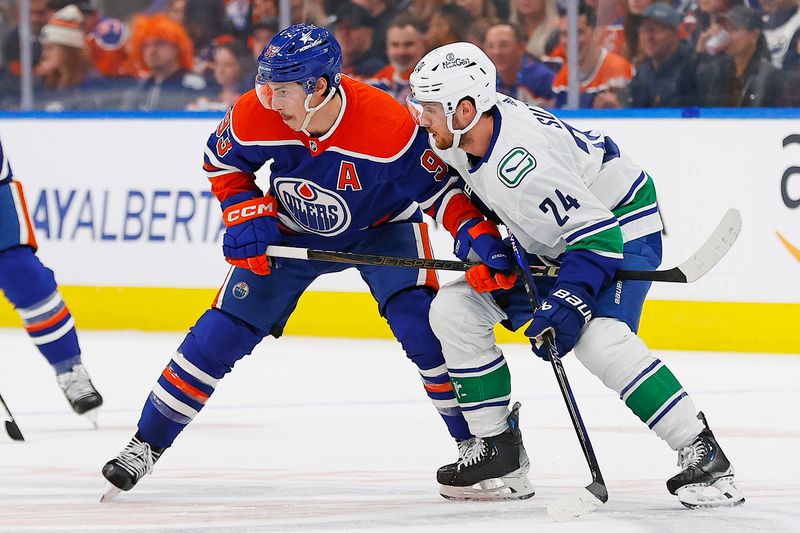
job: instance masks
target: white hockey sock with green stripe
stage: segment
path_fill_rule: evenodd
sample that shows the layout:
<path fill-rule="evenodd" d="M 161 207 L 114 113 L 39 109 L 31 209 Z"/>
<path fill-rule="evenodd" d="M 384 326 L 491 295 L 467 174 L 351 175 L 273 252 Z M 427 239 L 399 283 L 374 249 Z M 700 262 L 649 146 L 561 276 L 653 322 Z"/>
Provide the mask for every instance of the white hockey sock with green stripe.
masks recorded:
<path fill-rule="evenodd" d="M 455 394 L 462 412 L 472 431 L 476 436 L 487 437 L 499 434 L 507 429 L 506 419 L 508 415 L 511 390 L 509 369 L 502 354 L 491 353 L 474 359 L 469 363 L 476 366 L 465 367 L 447 367 Z"/>
<path fill-rule="evenodd" d="M 659 360 L 653 357 L 642 340 L 630 330 L 626 324 L 616 319 L 600 318 L 591 321 L 584 329 L 575 350 L 576 355 L 588 370 L 601 379 L 605 385 L 618 393 L 630 410 L 673 449 L 677 450 L 697 436 L 703 428 L 702 424 L 696 417 L 696 410 L 692 400 L 672 372 Z"/>

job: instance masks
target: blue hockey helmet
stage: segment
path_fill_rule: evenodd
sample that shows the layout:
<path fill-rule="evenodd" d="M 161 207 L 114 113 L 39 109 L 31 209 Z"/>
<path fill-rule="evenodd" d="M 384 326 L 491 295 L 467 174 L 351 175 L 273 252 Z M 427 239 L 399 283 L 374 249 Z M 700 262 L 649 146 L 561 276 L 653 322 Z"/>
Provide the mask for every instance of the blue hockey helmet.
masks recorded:
<path fill-rule="evenodd" d="M 295 24 L 277 33 L 266 46 L 258 58 L 258 72 L 256 78 L 257 88 L 268 83 L 299 82 L 308 96 L 314 92 L 317 80 L 324 76 L 327 80 L 330 88 L 334 89 L 339 86 L 341 78 L 342 56 L 340 45 L 327 29 L 308 24 Z"/>

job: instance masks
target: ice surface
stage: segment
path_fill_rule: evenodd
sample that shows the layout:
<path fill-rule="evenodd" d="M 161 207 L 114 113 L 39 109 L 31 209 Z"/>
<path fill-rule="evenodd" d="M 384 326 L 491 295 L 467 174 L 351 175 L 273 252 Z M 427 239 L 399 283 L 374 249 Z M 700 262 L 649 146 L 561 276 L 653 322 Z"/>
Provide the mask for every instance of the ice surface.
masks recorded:
<path fill-rule="evenodd" d="M 0 432 L 0 531 L 261 531 L 534 532 L 659 532 L 800 531 L 800 356 L 659 352 L 704 412 L 737 472 L 737 484 L 748 500 L 741 508 L 690 512 L 666 491 L 664 481 L 676 472 L 676 454 L 650 432 L 616 398 L 570 356 L 564 361 L 608 486 L 610 502 L 593 513 L 568 523 L 555 523 L 546 514 L 546 504 L 589 483 L 590 477 L 549 365 L 534 358 L 522 344 L 504 347 L 513 374 L 514 399 L 522 402 L 521 424 L 538 494 L 528 501 L 503 503 L 449 502 L 438 496 L 434 474 L 437 467 L 455 459 L 456 449 L 420 386 L 419 377 L 395 342 L 306 338 L 267 339 L 224 380 L 205 409 L 157 463 L 154 474 L 111 503 L 98 503 L 104 484 L 99 469 L 125 445 L 134 432 L 143 400 L 183 335 L 80 331 L 85 364 L 106 400 L 95 432 L 87 421 L 71 413 L 48 366 L 20 329 L 0 329 L 0 389 L 28 441 L 16 444 Z"/>

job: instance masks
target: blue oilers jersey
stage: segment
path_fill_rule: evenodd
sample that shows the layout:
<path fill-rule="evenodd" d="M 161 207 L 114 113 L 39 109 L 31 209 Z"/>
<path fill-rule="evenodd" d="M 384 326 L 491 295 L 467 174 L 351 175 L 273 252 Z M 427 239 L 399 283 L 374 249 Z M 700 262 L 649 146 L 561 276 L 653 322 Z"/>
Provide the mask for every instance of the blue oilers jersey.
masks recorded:
<path fill-rule="evenodd" d="M 266 190 L 277 199 L 279 221 L 285 243 L 304 247 L 346 247 L 361 239 L 363 230 L 386 223 L 421 220 L 420 207 L 449 228 L 466 218 L 480 215 L 466 200 L 455 185 L 456 179 L 442 161 L 430 148 L 427 133 L 415 124 L 405 109 L 389 95 L 366 84 L 344 77 L 339 90 L 342 101 L 342 109 L 331 130 L 321 137 L 311 137 L 286 126 L 277 112 L 263 108 L 254 91 L 247 92 L 228 113 L 210 138 L 205 150 L 204 169 L 212 185 L 212 190 L 221 202 L 239 193 Z M 255 173 L 265 165 L 269 165 L 269 183 L 257 187 Z"/>
<path fill-rule="evenodd" d="M 0 145 L 0 186 L 9 182 L 13 179 L 13 174 L 8 160 L 6 157 L 1 142 Z"/>
<path fill-rule="evenodd" d="M 0 143 L 0 252 L 17 246 L 26 245 L 36 249 L 37 245 L 32 225 L 25 200 L 21 183 L 14 180 L 10 164 Z"/>

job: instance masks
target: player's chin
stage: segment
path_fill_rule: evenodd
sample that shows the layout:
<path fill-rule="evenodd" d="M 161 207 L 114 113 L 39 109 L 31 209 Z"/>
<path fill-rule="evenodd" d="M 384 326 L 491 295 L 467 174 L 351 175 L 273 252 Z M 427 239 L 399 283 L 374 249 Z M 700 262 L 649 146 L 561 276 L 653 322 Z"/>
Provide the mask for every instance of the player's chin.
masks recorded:
<path fill-rule="evenodd" d="M 286 116 L 281 115 L 282 121 L 290 128 L 295 131 L 300 131 L 301 122 L 294 117 L 290 116 L 286 117 Z"/>
<path fill-rule="evenodd" d="M 452 147 L 452 137 L 444 139 L 434 134 L 433 139 L 435 143 L 437 148 L 441 150 L 445 150 Z"/>

